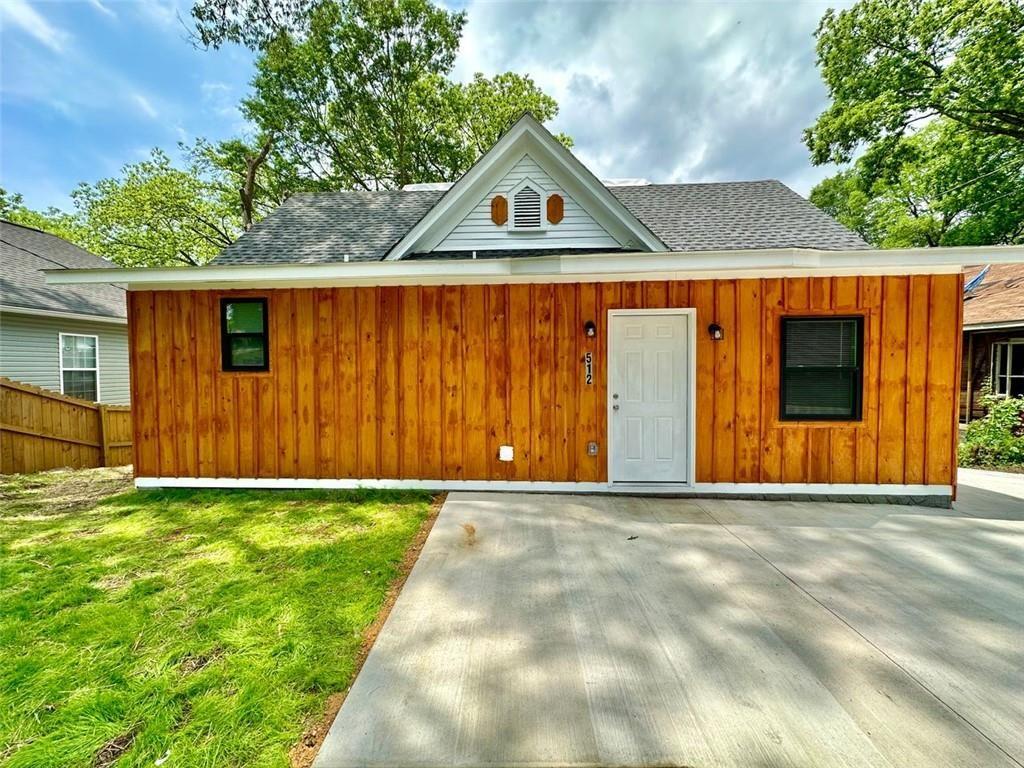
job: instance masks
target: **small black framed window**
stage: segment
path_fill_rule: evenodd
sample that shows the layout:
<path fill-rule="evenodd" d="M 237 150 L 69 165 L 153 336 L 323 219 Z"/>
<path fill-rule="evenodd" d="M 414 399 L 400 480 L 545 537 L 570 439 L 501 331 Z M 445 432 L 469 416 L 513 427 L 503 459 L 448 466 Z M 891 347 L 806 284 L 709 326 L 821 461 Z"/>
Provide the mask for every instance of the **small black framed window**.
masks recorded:
<path fill-rule="evenodd" d="M 263 298 L 253 298 L 233 299 L 223 298 L 221 302 L 221 333 L 222 367 L 224 371 L 267 371 L 269 367 L 269 348 L 267 310 L 267 300 Z"/>
<path fill-rule="evenodd" d="M 781 323 L 781 352 L 782 370 L 780 392 L 780 419 L 785 420 L 817 420 L 860 421 L 862 409 L 862 391 L 863 317 L 816 316 L 812 317 L 784 317 Z"/>

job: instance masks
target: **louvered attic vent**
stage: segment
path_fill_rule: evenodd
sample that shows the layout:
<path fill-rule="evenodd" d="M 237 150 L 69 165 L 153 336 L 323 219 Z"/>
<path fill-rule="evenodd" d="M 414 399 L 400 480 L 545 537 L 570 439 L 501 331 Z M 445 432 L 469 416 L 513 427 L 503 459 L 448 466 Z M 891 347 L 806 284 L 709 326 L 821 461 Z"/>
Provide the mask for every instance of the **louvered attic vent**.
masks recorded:
<path fill-rule="evenodd" d="M 541 228 L 541 196 L 536 190 L 529 186 L 525 186 L 515 194 L 513 201 L 513 225 L 516 229 L 531 228 Z"/>

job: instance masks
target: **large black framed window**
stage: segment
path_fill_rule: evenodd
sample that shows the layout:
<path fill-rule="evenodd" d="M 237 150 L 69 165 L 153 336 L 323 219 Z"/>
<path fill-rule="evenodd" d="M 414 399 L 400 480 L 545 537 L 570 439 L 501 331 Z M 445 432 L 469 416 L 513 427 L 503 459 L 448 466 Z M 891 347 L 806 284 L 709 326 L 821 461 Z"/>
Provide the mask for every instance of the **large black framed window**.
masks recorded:
<path fill-rule="evenodd" d="M 862 365 L 863 343 L 863 317 L 844 317 L 819 316 L 815 317 L 786 317 L 781 319 L 781 354 L 780 419 L 785 420 L 820 420 L 857 421 L 861 420 L 863 377 Z"/>
<path fill-rule="evenodd" d="M 221 302 L 221 333 L 222 367 L 224 371 L 267 371 L 269 367 L 269 347 L 267 309 L 267 300 L 263 298 L 245 298 L 233 299 L 223 298 Z"/>

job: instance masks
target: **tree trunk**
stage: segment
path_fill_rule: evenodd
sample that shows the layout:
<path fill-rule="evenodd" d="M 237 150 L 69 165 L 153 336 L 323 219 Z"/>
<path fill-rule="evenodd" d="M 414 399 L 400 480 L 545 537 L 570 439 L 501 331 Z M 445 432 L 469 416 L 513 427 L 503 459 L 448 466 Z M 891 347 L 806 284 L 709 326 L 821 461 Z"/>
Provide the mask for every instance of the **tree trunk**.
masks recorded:
<path fill-rule="evenodd" d="M 245 177 L 242 185 L 239 190 L 242 209 L 242 223 L 244 231 L 249 231 L 253 225 L 254 207 L 254 200 L 256 185 L 256 176 L 260 167 L 264 164 L 273 145 L 273 136 L 267 138 L 256 155 L 245 157 L 246 166 Z"/>

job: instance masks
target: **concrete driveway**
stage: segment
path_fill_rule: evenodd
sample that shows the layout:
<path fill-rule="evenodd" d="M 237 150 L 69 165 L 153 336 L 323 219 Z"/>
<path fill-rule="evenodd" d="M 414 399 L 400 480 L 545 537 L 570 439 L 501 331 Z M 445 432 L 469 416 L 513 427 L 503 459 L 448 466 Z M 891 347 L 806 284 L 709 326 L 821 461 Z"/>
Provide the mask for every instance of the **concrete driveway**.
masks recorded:
<path fill-rule="evenodd" d="M 451 493 L 414 571 L 325 741 L 315 766 L 719 766 L 817 768 L 853 766 L 1021 766 L 1024 754 L 1024 479 L 968 472 L 956 510 L 866 505 Z"/>

